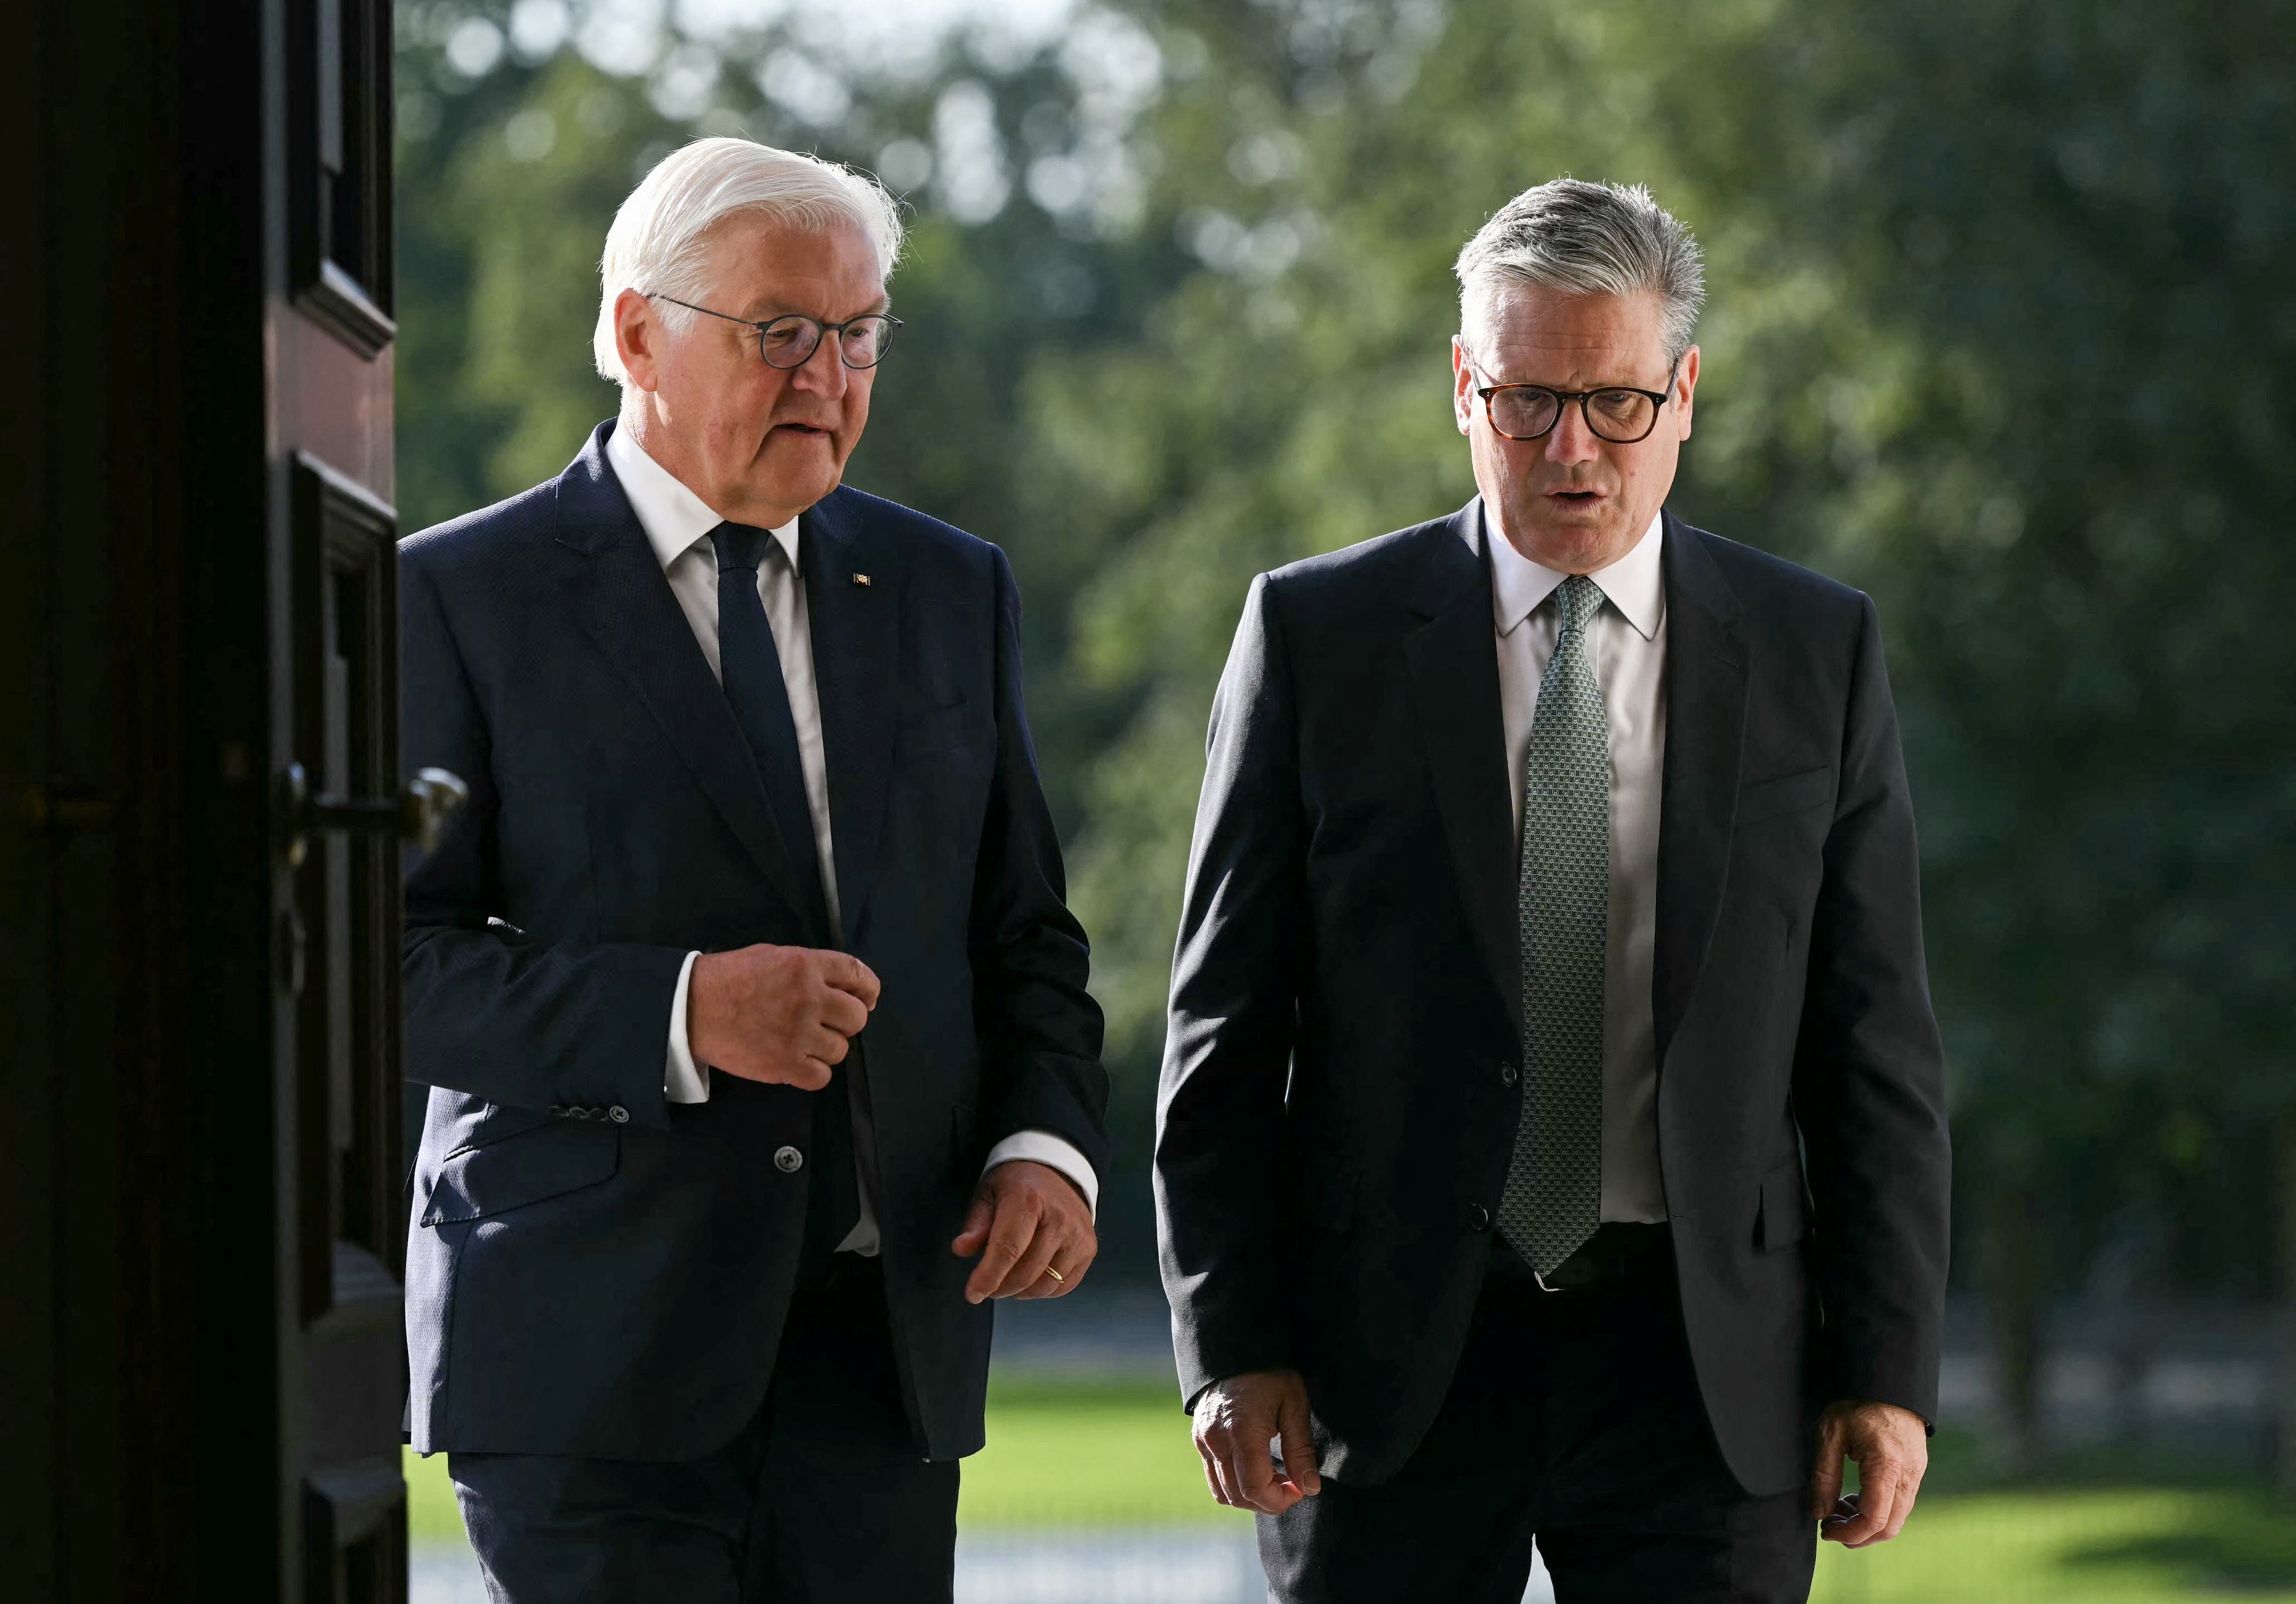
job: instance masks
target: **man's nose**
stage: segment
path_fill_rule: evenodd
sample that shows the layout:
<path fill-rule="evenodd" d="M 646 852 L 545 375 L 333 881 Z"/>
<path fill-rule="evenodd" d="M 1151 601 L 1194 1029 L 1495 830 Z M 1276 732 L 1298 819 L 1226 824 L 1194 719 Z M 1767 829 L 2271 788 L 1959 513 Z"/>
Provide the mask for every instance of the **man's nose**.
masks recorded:
<path fill-rule="evenodd" d="M 1582 406 L 1575 401 L 1563 402 L 1556 423 L 1546 437 L 1544 456 L 1551 463 L 1565 465 L 1595 460 L 1600 455 L 1600 441 L 1589 427 Z"/>
<path fill-rule="evenodd" d="M 841 399 L 849 382 L 849 371 L 842 360 L 841 336 L 825 329 L 813 352 L 791 371 L 791 387 L 834 399 Z"/>

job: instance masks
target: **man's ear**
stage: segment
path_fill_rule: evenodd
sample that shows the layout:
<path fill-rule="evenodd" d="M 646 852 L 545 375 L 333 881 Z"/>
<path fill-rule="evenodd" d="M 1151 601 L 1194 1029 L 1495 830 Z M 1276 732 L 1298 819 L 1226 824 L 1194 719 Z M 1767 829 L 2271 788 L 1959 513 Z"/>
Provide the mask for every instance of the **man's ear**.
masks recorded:
<path fill-rule="evenodd" d="M 1454 373 L 1454 401 L 1455 423 L 1460 434 L 1469 434 L 1472 425 L 1473 400 L 1474 374 L 1471 361 L 1459 337 L 1455 335 L 1451 344 L 1451 356 Z"/>
<path fill-rule="evenodd" d="M 613 308 L 613 323 L 617 351 L 626 373 L 634 387 L 652 393 L 659 386 L 660 347 L 666 333 L 648 297 L 629 287 L 618 293 Z"/>
<path fill-rule="evenodd" d="M 1700 369 L 1700 350 L 1693 345 L 1686 349 L 1678 369 L 1675 388 L 1675 397 L 1678 415 L 1677 419 L 1678 439 L 1687 440 L 1692 434 L 1694 391 Z"/>

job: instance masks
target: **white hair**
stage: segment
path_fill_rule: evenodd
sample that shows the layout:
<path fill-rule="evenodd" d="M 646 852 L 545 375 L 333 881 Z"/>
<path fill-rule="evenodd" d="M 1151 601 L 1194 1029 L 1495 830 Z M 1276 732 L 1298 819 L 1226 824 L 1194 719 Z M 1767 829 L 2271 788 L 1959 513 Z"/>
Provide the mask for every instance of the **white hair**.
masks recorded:
<path fill-rule="evenodd" d="M 1669 366 L 1678 364 L 1693 340 L 1705 290 L 1700 249 L 1687 228 L 1657 204 L 1645 186 L 1596 184 L 1563 177 L 1523 191 L 1496 213 L 1464 247 L 1456 264 L 1461 295 L 1461 340 L 1472 351 L 1488 333 L 1501 298 L 1511 284 L 1532 284 L 1565 294 L 1657 295 Z"/>
<path fill-rule="evenodd" d="M 658 161 L 623 202 L 608 232 L 601 263 L 602 300 L 592 343 L 600 375 L 628 386 L 616 345 L 613 308 L 625 288 L 701 304 L 714 288 L 706 280 L 709 237 L 715 226 L 735 213 L 759 213 L 802 231 L 821 232 L 849 226 L 859 228 L 873 247 L 881 276 L 890 278 L 903 244 L 903 227 L 896 202 L 872 177 L 831 161 L 736 137 L 708 137 L 693 141 Z M 657 301 L 663 321 L 676 331 L 691 325 L 696 313 Z"/>

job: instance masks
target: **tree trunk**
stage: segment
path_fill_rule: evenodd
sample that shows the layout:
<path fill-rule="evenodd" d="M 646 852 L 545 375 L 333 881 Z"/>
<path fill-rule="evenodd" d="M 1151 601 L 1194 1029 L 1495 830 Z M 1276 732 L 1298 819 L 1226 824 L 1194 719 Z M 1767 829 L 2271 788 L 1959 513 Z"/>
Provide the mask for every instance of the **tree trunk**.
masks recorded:
<path fill-rule="evenodd" d="M 2021 1468 L 2030 1461 L 2037 1442 L 2038 1418 L 2038 1382 L 2043 1355 L 2039 1249 L 2034 1189 L 2021 1180 L 1996 1190 L 1985 1225 L 1980 1269 L 1989 1307 L 2003 1431 L 2000 1452 L 2009 1468 Z"/>
<path fill-rule="evenodd" d="M 2296 1111 L 2284 1115 L 2276 1135 L 2274 1173 L 2274 1220 L 2277 1275 L 2275 1369 L 2276 1399 L 2275 1447 L 2276 1480 L 2283 1500 L 2296 1503 Z"/>

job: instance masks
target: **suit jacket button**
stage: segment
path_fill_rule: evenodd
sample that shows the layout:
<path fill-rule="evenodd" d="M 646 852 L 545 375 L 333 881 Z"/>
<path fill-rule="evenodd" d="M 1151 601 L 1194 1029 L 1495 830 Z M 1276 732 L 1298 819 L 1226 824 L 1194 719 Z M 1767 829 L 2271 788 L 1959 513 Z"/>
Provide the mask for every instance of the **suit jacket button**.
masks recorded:
<path fill-rule="evenodd" d="M 777 1149 L 773 1156 L 773 1161 L 777 1168 L 784 1173 L 794 1173 L 801 1168 L 804 1163 L 804 1156 L 795 1146 L 784 1145 Z"/>
<path fill-rule="evenodd" d="M 607 1117 L 613 1123 L 618 1124 L 627 1123 L 629 1117 L 627 1109 L 620 1106 L 612 1106 L 607 1111 Z"/>
<path fill-rule="evenodd" d="M 1469 1216 L 1471 1225 L 1475 1231 L 1480 1232 L 1488 1230 L 1491 1222 L 1491 1216 L 1489 1211 L 1482 1205 L 1471 1205 Z"/>
<path fill-rule="evenodd" d="M 1515 1086 L 1520 1079 L 1520 1071 L 1513 1063 L 1501 1063 L 1499 1072 L 1499 1076 L 1502 1085 L 1508 1088 Z"/>

